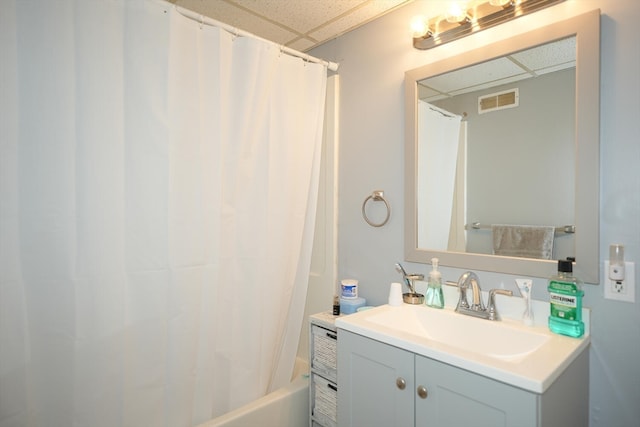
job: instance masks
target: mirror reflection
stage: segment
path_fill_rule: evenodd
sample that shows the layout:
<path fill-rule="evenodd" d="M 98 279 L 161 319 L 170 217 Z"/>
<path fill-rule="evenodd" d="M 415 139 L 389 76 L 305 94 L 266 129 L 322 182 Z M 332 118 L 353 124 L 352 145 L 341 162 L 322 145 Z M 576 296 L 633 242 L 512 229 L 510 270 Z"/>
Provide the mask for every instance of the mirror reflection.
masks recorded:
<path fill-rule="evenodd" d="M 575 256 L 575 187 L 576 159 L 575 155 L 576 39 L 572 36 L 471 66 L 417 81 L 417 133 L 416 196 L 417 242 L 418 248 L 541 259 L 562 259 Z"/>

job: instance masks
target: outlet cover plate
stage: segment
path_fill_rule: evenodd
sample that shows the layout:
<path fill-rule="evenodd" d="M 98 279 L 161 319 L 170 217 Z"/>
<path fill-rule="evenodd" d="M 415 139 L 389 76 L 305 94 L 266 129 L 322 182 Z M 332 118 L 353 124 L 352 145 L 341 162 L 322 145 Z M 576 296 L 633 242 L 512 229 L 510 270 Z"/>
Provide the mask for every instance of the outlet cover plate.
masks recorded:
<path fill-rule="evenodd" d="M 625 279 L 622 283 L 622 290 L 618 290 L 619 286 L 616 282 L 611 280 L 608 276 L 609 268 L 609 260 L 604 260 L 604 278 L 603 282 L 604 286 L 604 296 L 606 299 L 635 303 L 635 262 L 625 262 Z"/>

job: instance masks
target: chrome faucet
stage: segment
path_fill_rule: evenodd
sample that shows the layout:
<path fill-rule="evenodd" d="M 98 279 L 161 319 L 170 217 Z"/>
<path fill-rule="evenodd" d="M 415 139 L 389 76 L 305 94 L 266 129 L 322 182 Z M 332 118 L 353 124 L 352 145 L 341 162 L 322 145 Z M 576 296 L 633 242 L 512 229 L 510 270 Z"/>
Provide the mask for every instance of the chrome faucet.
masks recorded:
<path fill-rule="evenodd" d="M 476 274 L 470 271 L 467 271 L 461 275 L 458 282 L 454 284 L 459 288 L 460 294 L 459 300 L 455 311 L 467 310 L 480 311 L 485 311 L 481 296 L 481 289 L 479 284 L 479 280 Z M 467 291 L 470 287 L 472 291 L 472 304 L 469 304 L 467 297 Z"/>
<path fill-rule="evenodd" d="M 481 289 L 478 277 L 475 273 L 468 271 L 461 275 L 456 285 L 459 289 L 459 299 L 455 311 L 459 313 L 490 320 L 499 320 L 497 309 L 495 303 L 495 294 L 499 294 L 511 296 L 513 294 L 512 291 L 501 289 L 493 289 L 489 290 L 488 307 L 484 306 L 481 293 Z M 470 288 L 472 292 L 472 302 L 470 305 L 467 298 L 467 290 Z"/>

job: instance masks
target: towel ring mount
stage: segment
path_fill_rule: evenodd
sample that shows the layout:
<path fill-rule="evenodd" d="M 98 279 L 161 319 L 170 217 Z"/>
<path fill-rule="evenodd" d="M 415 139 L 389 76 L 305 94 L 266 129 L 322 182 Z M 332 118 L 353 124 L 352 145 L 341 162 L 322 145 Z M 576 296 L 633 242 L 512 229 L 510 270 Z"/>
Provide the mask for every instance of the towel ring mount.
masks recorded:
<path fill-rule="evenodd" d="M 390 217 L 391 209 L 389 204 L 384 197 L 384 192 L 381 190 L 376 190 L 365 199 L 362 205 L 362 213 L 363 217 L 368 224 L 373 227 L 380 227 L 385 225 L 388 221 Z M 386 217 L 382 222 L 378 223 L 372 222 L 368 217 L 366 213 L 366 205 L 370 200 L 375 201 L 380 201 L 384 202 L 386 209 Z"/>

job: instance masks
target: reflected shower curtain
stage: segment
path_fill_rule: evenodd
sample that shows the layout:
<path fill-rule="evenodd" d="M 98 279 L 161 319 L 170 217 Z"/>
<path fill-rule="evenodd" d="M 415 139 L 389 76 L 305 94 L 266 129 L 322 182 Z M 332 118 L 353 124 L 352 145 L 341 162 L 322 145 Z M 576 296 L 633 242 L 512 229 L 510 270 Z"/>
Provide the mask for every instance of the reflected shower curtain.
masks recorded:
<path fill-rule="evenodd" d="M 454 187 L 450 229 L 449 232 L 449 240 L 447 250 L 457 252 L 466 252 L 466 240 L 467 235 L 466 228 L 466 200 L 467 196 L 466 192 L 467 146 L 467 121 L 461 121 L 459 127 L 459 136 L 456 167 L 456 172 L 454 180 Z"/>
<path fill-rule="evenodd" d="M 257 40 L 234 37 L 219 29 L 203 26 L 180 15 L 171 4 L 155 0 L 5 0 L 0 18 L 1 77 L 0 346 L 0 426 L 191 426 L 216 416 L 289 382 L 302 321 L 312 242 L 327 69 L 280 53 L 277 48 Z"/>
<path fill-rule="evenodd" d="M 450 234 L 453 218 L 457 219 L 462 208 L 454 205 L 456 193 L 456 179 L 459 149 L 461 144 L 461 121 L 462 117 L 441 109 L 424 101 L 418 100 L 418 119 L 419 127 L 418 144 L 417 211 L 419 219 L 418 224 L 418 247 L 442 250 L 450 249 Z M 464 193 L 463 189 L 457 188 L 457 195 Z"/>

